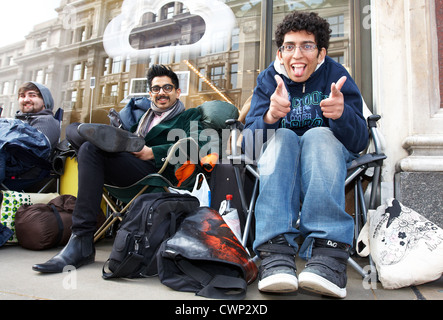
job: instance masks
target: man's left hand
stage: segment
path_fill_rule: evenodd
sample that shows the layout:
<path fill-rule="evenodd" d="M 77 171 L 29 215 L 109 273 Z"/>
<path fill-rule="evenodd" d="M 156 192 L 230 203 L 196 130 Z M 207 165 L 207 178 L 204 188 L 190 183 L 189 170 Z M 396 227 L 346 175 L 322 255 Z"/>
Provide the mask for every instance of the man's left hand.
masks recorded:
<path fill-rule="evenodd" d="M 335 120 L 339 119 L 343 114 L 344 110 L 344 98 L 343 93 L 340 91 L 347 80 L 347 76 L 343 76 L 338 82 L 331 85 L 331 93 L 329 97 L 321 102 L 320 106 L 325 117 L 330 119 Z"/>

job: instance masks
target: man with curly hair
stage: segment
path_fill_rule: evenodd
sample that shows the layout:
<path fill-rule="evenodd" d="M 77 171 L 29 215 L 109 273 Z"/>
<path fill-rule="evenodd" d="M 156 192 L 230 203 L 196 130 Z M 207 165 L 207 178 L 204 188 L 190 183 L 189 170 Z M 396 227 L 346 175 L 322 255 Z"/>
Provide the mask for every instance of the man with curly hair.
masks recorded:
<path fill-rule="evenodd" d="M 314 13 L 295 12 L 287 15 L 276 31 L 277 54 L 276 61 L 259 75 L 251 104 L 251 109 L 246 119 L 246 127 L 253 132 L 255 148 L 261 150 L 258 164 L 260 175 L 260 193 L 256 205 L 256 239 L 254 243 L 254 250 L 262 260 L 259 278 L 259 290 L 263 292 L 294 292 L 300 287 L 313 292 L 340 298 L 345 298 L 347 281 L 346 268 L 353 237 L 353 218 L 345 212 L 345 182 L 348 165 L 368 144 L 368 132 L 362 109 L 363 102 L 359 89 L 345 68 L 327 56 L 331 31 L 328 22 Z M 297 252 L 301 258 L 309 261 L 297 279 L 295 260 Z M 258 146 L 257 135 L 261 136 L 264 144 Z"/>

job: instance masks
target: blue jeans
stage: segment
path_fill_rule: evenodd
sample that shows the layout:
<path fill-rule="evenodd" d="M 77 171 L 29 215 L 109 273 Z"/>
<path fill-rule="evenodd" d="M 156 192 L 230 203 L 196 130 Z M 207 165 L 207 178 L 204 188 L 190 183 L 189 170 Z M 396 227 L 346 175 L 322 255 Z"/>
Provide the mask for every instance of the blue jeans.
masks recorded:
<path fill-rule="evenodd" d="M 335 136 L 329 128 L 313 128 L 300 137 L 289 129 L 278 129 L 272 138 L 264 145 L 258 164 L 260 175 L 260 191 L 255 208 L 256 224 L 256 239 L 254 243 L 254 251 L 262 244 L 279 235 L 284 234 L 287 241 L 298 250 L 297 238 L 301 235 L 305 239 L 298 255 L 305 260 L 311 257 L 313 242 L 314 238 L 332 240 L 352 245 L 354 224 L 352 216 L 345 212 L 345 181 L 347 173 L 347 164 L 358 156 L 349 152 Z M 296 225 L 300 217 L 300 224 L 298 229 Z"/>

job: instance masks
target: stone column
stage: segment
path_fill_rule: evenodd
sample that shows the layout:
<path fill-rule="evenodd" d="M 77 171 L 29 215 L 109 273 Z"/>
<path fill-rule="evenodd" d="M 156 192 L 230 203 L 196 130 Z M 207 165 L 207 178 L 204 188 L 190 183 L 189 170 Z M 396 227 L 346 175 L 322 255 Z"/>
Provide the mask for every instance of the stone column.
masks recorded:
<path fill-rule="evenodd" d="M 383 169 L 383 198 L 395 196 L 399 201 L 426 216 L 441 226 L 443 225 L 443 111 L 440 107 L 438 48 L 435 8 L 435 0 L 413 0 L 407 1 L 385 0 L 372 0 L 373 65 L 374 93 L 374 112 L 383 116 L 380 125 L 385 141 L 385 152 L 388 158 Z"/>

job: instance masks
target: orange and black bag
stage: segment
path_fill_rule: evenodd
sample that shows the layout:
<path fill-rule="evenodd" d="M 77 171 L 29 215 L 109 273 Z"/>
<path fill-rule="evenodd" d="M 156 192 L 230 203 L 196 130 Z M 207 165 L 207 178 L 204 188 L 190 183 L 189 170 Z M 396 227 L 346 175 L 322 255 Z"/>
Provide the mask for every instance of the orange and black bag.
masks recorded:
<path fill-rule="evenodd" d="M 207 207 L 200 207 L 183 221 L 175 235 L 163 242 L 157 254 L 158 272 L 160 280 L 163 284 L 177 291 L 194 292 L 199 296 L 217 299 L 242 299 L 246 296 L 247 286 L 256 279 L 258 272 L 257 267 L 247 252 L 217 211 Z"/>

